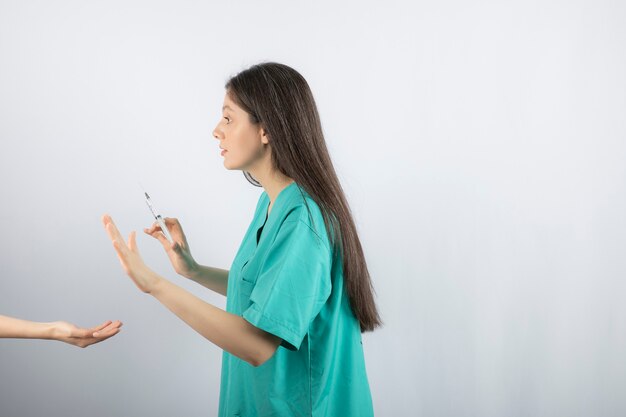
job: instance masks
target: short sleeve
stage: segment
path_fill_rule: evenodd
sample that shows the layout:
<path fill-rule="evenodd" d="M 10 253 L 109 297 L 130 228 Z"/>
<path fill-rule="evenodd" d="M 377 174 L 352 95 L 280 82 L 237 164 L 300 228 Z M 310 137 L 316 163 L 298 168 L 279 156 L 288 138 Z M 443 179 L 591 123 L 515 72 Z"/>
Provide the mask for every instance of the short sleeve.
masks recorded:
<path fill-rule="evenodd" d="M 281 226 L 262 266 L 250 296 L 251 305 L 243 312 L 243 318 L 260 329 L 273 334 L 283 339 L 283 346 L 292 350 L 297 350 L 308 331 L 309 325 L 318 314 L 329 296 L 331 289 L 331 258 L 327 246 L 317 234 L 303 221 L 299 220 L 285 220 Z"/>

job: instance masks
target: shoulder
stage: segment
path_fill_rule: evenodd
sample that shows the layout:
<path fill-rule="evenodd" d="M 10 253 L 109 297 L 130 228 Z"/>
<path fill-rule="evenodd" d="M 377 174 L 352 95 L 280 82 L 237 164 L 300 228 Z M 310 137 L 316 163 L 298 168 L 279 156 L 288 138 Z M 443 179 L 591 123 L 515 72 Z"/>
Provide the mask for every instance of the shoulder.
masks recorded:
<path fill-rule="evenodd" d="M 278 221 L 282 224 L 289 223 L 299 223 L 298 229 L 302 231 L 314 234 L 319 238 L 327 249 L 330 248 L 330 244 L 321 209 L 312 197 L 300 186 L 297 184 L 284 202 L 283 210 L 281 210 L 282 218 Z"/>

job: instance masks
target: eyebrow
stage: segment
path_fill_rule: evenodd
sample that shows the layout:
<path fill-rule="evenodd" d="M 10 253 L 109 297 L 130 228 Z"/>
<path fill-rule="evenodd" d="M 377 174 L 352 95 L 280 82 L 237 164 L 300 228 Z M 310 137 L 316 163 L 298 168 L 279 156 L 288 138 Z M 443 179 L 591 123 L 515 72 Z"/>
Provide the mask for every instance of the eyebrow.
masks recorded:
<path fill-rule="evenodd" d="M 230 109 L 228 110 L 234 111 L 232 108 L 227 105 L 226 105 L 222 107 L 222 111 L 225 109 Z"/>

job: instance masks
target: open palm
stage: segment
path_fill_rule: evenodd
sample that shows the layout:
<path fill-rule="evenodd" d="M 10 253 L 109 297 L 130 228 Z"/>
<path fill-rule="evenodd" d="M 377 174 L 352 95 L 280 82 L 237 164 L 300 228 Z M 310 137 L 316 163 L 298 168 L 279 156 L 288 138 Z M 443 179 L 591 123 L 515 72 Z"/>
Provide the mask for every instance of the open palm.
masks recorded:
<path fill-rule="evenodd" d="M 91 328 L 81 328 L 71 323 L 62 321 L 54 323 L 54 339 L 83 348 L 88 346 L 105 340 L 113 336 L 119 332 L 122 324 L 120 321 L 107 321 L 98 326 Z"/>
<path fill-rule="evenodd" d="M 127 274 L 134 282 L 140 290 L 146 293 L 151 292 L 152 288 L 158 281 L 158 276 L 149 268 L 145 264 L 141 257 L 136 244 L 136 232 L 130 232 L 127 244 L 109 215 L 103 215 L 102 220 L 107 233 L 112 242 L 121 264 Z"/>

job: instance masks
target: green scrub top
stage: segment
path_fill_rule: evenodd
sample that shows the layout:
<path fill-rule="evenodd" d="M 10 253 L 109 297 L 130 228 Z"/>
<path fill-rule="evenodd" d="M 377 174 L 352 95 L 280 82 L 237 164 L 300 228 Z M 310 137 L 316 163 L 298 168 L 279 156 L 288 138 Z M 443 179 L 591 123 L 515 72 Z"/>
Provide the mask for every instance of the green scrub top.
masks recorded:
<path fill-rule="evenodd" d="M 227 352 L 223 351 L 219 412 L 219 417 L 288 416 L 355 416 L 364 417 L 373 416 L 373 407 L 366 371 L 359 323 L 350 309 L 348 297 L 344 290 L 341 258 L 333 256 L 321 211 L 312 198 L 293 181 L 278 194 L 268 217 L 269 198 L 265 190 L 259 198 L 254 216 L 229 271 L 226 310 L 242 317 L 253 325 L 282 339 L 281 343 L 273 356 L 262 365 L 255 367 Z"/>

